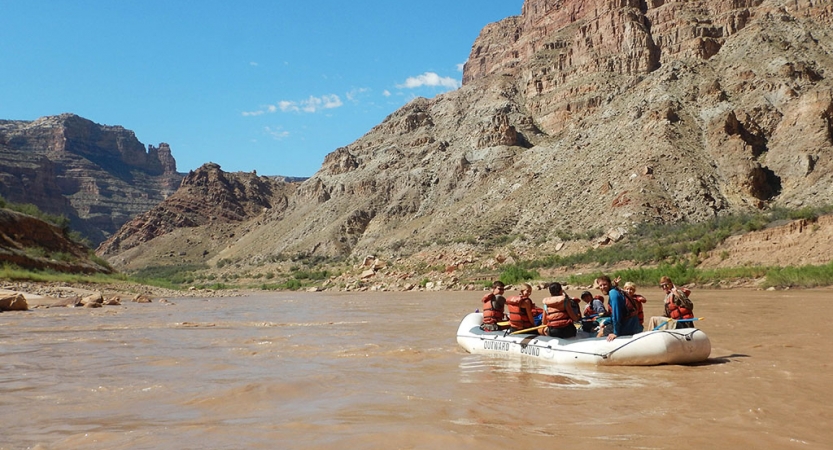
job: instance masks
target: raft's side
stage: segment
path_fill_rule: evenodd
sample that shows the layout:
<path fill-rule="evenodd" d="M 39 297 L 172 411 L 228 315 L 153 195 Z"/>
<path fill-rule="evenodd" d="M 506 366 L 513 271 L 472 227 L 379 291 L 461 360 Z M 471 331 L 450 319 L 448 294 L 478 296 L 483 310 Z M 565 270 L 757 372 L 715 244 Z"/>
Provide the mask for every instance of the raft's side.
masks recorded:
<path fill-rule="evenodd" d="M 694 329 L 687 329 L 687 331 L 677 330 L 650 331 L 637 334 L 624 341 L 618 348 L 611 350 L 608 356 L 608 364 L 619 365 L 642 365 L 681 364 L 701 361 L 706 359 L 710 352 L 710 344 L 708 339 L 702 331 Z M 618 337 L 614 342 L 619 341 Z"/>

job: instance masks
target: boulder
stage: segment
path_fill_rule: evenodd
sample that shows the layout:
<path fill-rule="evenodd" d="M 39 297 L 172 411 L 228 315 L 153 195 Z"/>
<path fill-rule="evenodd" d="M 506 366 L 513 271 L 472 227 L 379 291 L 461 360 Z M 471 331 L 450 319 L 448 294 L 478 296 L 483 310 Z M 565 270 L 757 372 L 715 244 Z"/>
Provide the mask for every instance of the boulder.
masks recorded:
<path fill-rule="evenodd" d="M 144 294 L 137 294 L 133 299 L 132 301 L 138 303 L 151 303 L 152 301 L 150 297 Z"/>
<path fill-rule="evenodd" d="M 364 271 L 363 271 L 360 276 L 361 279 L 367 279 L 372 277 L 375 275 L 375 271 L 371 269 L 369 269 Z"/>
<path fill-rule="evenodd" d="M 92 294 L 82 298 L 80 302 L 82 305 L 86 306 L 91 303 L 96 303 L 100 305 L 104 303 L 104 299 L 101 292 L 96 292 Z"/>
<path fill-rule="evenodd" d="M 25 298 L 22 294 L 18 293 L 11 294 L 5 294 L 0 297 L 0 311 L 23 311 L 28 310 L 28 304 Z"/>

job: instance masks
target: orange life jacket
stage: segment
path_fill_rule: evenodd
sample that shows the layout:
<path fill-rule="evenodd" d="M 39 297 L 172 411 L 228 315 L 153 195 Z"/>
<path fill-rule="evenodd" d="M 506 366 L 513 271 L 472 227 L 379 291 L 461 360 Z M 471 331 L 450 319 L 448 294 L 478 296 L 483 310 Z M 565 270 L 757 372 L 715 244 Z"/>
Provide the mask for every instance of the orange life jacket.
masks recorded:
<path fill-rule="evenodd" d="M 510 327 L 515 330 L 531 328 L 535 326 L 529 319 L 527 307 L 534 308 L 531 299 L 525 298 L 523 302 L 521 296 L 514 296 L 507 298 L 506 303 L 508 307 Z"/>
<path fill-rule="evenodd" d="M 504 310 L 503 305 L 498 306 L 496 303 L 496 297 L 493 293 L 489 293 L 482 298 L 483 322 L 485 324 L 496 324 L 504 319 Z"/>
<path fill-rule="evenodd" d="M 580 320 L 575 311 L 572 304 L 574 301 L 566 295 L 545 298 L 543 301 L 546 309 L 546 319 L 545 323 L 550 327 L 555 328 L 563 328 L 569 326 L 573 326 L 573 323 Z"/>
<path fill-rule="evenodd" d="M 678 306 L 674 301 L 673 296 L 673 292 L 670 292 L 665 299 L 665 316 L 676 320 L 683 319 L 690 319 L 694 318 L 693 310 L 682 306 Z M 683 288 L 680 289 L 687 297 L 690 296 L 691 291 L 687 289 Z"/>

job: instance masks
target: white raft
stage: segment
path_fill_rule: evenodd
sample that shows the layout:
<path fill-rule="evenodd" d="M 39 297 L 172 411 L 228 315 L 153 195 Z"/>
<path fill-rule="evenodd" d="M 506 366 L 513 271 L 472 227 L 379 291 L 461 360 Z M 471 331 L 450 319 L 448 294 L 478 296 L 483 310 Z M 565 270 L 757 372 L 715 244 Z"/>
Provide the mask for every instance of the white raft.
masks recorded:
<path fill-rule="evenodd" d="M 470 313 L 462 320 L 457 332 L 457 342 L 468 352 L 481 354 L 512 354 L 523 355 L 556 364 L 633 365 L 639 366 L 669 364 L 685 364 L 701 362 L 709 357 L 711 350 L 710 340 L 702 330 L 691 328 L 669 330 L 647 331 L 631 336 L 618 337 L 610 342 L 603 338 L 595 338 L 579 329 L 577 338 L 564 339 L 530 334 L 510 334 L 506 331 L 489 332 L 479 329 L 482 322 L 482 313 Z"/>

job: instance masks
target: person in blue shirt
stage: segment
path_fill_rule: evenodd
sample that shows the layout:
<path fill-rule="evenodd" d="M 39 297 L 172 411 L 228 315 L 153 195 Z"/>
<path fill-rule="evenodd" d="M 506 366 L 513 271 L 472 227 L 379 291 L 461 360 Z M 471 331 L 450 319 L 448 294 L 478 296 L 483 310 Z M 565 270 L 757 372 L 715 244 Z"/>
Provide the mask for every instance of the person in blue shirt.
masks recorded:
<path fill-rule="evenodd" d="M 619 288 L 613 285 L 610 278 L 605 274 L 596 279 L 596 283 L 599 289 L 603 294 L 608 295 L 608 303 L 611 309 L 611 330 L 607 337 L 608 342 L 614 340 L 617 336 L 632 335 L 643 331 L 643 327 L 639 322 L 637 307 L 633 300 L 628 298 Z"/>

